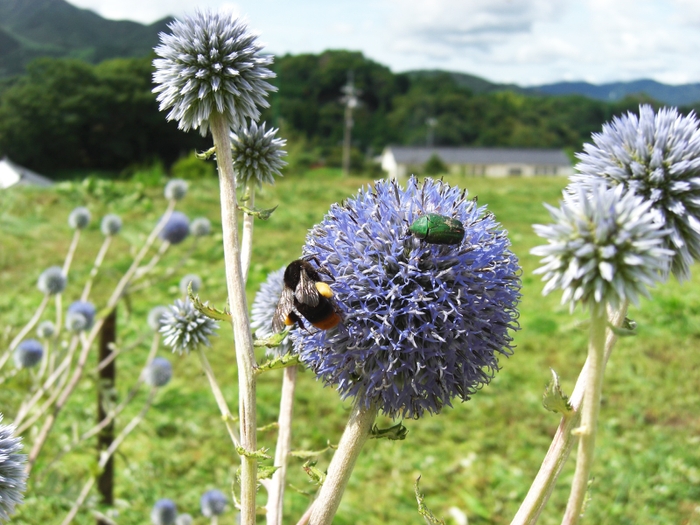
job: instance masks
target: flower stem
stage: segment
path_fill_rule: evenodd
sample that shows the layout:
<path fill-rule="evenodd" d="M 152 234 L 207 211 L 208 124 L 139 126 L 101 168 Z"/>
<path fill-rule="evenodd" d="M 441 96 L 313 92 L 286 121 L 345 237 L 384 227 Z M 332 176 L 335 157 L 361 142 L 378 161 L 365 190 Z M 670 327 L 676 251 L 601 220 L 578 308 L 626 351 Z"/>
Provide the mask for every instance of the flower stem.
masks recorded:
<path fill-rule="evenodd" d="M 287 460 L 291 445 L 291 434 L 294 394 L 297 375 L 297 366 L 292 366 L 284 369 L 279 416 L 278 420 L 279 430 L 274 462 L 275 466 L 279 467 L 272 476 L 267 505 L 267 525 L 282 525 L 284 495 L 286 480 Z"/>
<path fill-rule="evenodd" d="M 247 281 L 252 253 L 254 218 L 253 214 L 244 213 L 243 218 L 243 223 L 241 249 L 241 261 L 244 284 Z M 246 194 L 249 198 L 245 205 L 249 208 L 254 208 L 255 198 L 255 186 L 253 183 L 249 183 L 246 187 Z"/>
<path fill-rule="evenodd" d="M 30 320 L 15 337 L 11 342 L 8 349 L 0 359 L 0 370 L 4 366 L 7 361 L 14 350 L 29 332 L 34 328 L 47 306 L 50 297 L 47 293 L 43 298 L 39 306 Z"/>
<path fill-rule="evenodd" d="M 238 227 L 236 181 L 231 154 L 231 146 L 228 126 L 220 115 L 213 115 L 210 121 L 210 127 L 217 153 L 217 162 L 219 170 L 220 192 L 225 263 L 229 303 L 232 314 L 234 338 L 239 378 L 239 406 L 241 445 L 247 452 L 253 452 L 257 449 L 256 398 L 255 357 L 247 307 L 238 241 Z M 250 454 L 241 456 L 241 525 L 254 525 L 256 520 L 255 513 L 255 499 L 257 480 L 257 460 Z"/>
<path fill-rule="evenodd" d="M 607 319 L 605 307 L 592 307 L 587 366 L 588 370 L 586 387 L 583 396 L 583 401 L 581 409 L 581 426 L 574 431 L 579 435 L 579 445 L 575 471 L 570 496 L 562 523 L 568 525 L 573 525 L 579 522 L 588 486 L 589 476 L 593 460 L 595 447 L 595 441 L 605 365 L 605 338 Z"/>
<path fill-rule="evenodd" d="M 357 459 L 362 448 L 369 437 L 370 431 L 377 415 L 377 407 L 374 403 L 368 408 L 356 403 L 352 411 L 345 430 L 328 469 L 327 477 L 321 488 L 317 499 L 313 504 L 309 525 L 330 525 L 341 501 L 345 489 Z"/>
<path fill-rule="evenodd" d="M 73 258 L 76 251 L 79 240 L 81 235 L 81 229 L 75 229 L 73 237 L 71 243 L 62 268 L 62 272 L 64 276 L 68 276 L 68 275 Z"/>
<path fill-rule="evenodd" d="M 81 297 L 81 301 L 87 301 L 89 297 L 94 280 L 97 275 L 102 264 L 105 256 L 113 238 L 110 234 L 105 239 L 99 250 L 88 278 L 85 284 Z"/>

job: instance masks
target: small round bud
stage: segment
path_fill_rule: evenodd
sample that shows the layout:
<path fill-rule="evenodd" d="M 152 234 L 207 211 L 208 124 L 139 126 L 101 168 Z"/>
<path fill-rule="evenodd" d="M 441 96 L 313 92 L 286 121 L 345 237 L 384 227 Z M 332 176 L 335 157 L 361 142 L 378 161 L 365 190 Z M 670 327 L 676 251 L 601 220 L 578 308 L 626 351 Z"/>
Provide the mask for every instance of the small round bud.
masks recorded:
<path fill-rule="evenodd" d="M 171 179 L 166 185 L 164 191 L 165 198 L 169 200 L 173 200 L 177 201 L 182 200 L 186 196 L 188 188 L 188 183 L 181 179 Z"/>
<path fill-rule="evenodd" d="M 169 313 L 164 317 L 160 331 L 163 335 L 164 344 L 170 347 L 180 355 L 196 350 L 201 345 L 210 346 L 209 336 L 214 335 L 218 326 L 217 322 L 198 311 L 188 299 L 182 300 L 178 299 L 170 308 Z"/>
<path fill-rule="evenodd" d="M 227 504 L 227 499 L 222 492 L 216 489 L 212 489 L 203 494 L 200 501 L 202 514 L 206 517 L 210 517 L 217 516 L 223 513 Z"/>
<path fill-rule="evenodd" d="M 181 280 L 179 284 L 179 289 L 183 294 L 187 295 L 188 291 L 188 287 L 191 283 L 192 292 L 197 293 L 201 288 L 202 284 L 202 280 L 198 275 L 194 274 L 189 274 L 184 276 Z"/>
<path fill-rule="evenodd" d="M 209 220 L 205 217 L 198 217 L 193 220 L 190 226 L 191 232 L 193 236 L 198 237 L 208 236 L 211 232 L 211 224 Z"/>
<path fill-rule="evenodd" d="M 74 229 L 82 229 L 86 228 L 90 221 L 91 215 L 88 209 L 84 207 L 78 207 L 73 210 L 70 214 L 68 220 L 69 226 Z"/>
<path fill-rule="evenodd" d="M 161 305 L 152 308 L 148 315 L 147 321 L 150 328 L 155 331 L 159 331 L 162 325 L 164 317 L 169 313 L 169 307 Z"/>
<path fill-rule="evenodd" d="M 160 357 L 156 357 L 144 370 L 144 381 L 149 385 L 155 387 L 161 387 L 166 385 L 172 377 L 172 365 L 167 359 Z"/>
<path fill-rule="evenodd" d="M 55 334 L 56 328 L 53 322 L 46 320 L 39 324 L 36 331 L 38 337 L 43 339 L 47 339 L 51 338 Z"/>
<path fill-rule="evenodd" d="M 122 227 L 122 221 L 120 217 L 114 214 L 109 214 L 104 216 L 101 223 L 101 229 L 102 233 L 106 236 L 110 236 L 117 235 L 120 231 Z"/>
<path fill-rule="evenodd" d="M 14 351 L 14 361 L 17 368 L 30 368 L 36 365 L 41 361 L 44 352 L 43 347 L 40 342 L 34 339 L 26 339 L 21 342 Z"/>
<path fill-rule="evenodd" d="M 65 288 L 67 283 L 67 279 L 60 266 L 52 266 L 40 274 L 37 284 L 38 289 L 43 293 L 49 295 L 55 295 L 62 292 Z"/>
<path fill-rule="evenodd" d="M 151 511 L 151 520 L 153 525 L 174 525 L 177 515 L 177 508 L 175 503 L 169 499 L 161 499 L 156 502 Z"/>
<path fill-rule="evenodd" d="M 79 324 L 78 319 L 78 315 L 83 315 L 85 324 L 81 330 L 72 329 L 74 331 L 88 330 L 93 326 L 96 310 L 92 303 L 85 301 L 76 301 L 68 307 L 66 319 L 66 327 L 70 330 L 72 330 L 68 325 L 69 318 L 73 318 L 75 323 Z"/>
<path fill-rule="evenodd" d="M 167 222 L 158 236 L 163 240 L 171 243 L 172 244 L 178 244 L 186 239 L 190 233 L 189 220 L 186 215 L 175 210 L 170 216 Z"/>

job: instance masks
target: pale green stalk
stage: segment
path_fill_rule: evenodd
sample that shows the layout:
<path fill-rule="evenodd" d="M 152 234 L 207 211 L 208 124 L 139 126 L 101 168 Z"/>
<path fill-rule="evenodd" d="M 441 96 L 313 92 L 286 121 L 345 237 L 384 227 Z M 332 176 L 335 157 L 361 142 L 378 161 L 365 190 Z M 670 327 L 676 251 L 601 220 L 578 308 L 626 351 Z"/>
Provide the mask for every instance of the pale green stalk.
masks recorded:
<path fill-rule="evenodd" d="M 344 492 L 355 464 L 362 448 L 369 437 L 371 429 L 377 414 L 377 408 L 375 404 L 368 408 L 355 403 L 345 430 L 328 468 L 327 476 L 319 492 L 318 497 L 314 503 L 309 521 L 310 525 L 330 525 L 339 506 Z"/>
<path fill-rule="evenodd" d="M 39 306 L 30 320 L 15 337 L 11 342 L 6 352 L 0 358 L 0 370 L 4 366 L 14 350 L 30 331 L 34 328 L 41 317 L 48 303 L 50 295 L 45 294 Z"/>
<path fill-rule="evenodd" d="M 93 282 L 98 273 L 113 237 L 110 235 L 105 238 L 99 250 L 88 278 L 85 284 L 81 297 L 81 301 L 86 301 L 88 300 Z"/>
<path fill-rule="evenodd" d="M 74 232 L 73 238 L 63 265 L 62 270 L 64 276 L 68 276 L 68 275 L 73 258 L 76 251 L 79 240 L 81 235 L 81 230 L 77 228 Z"/>
<path fill-rule="evenodd" d="M 247 281 L 252 254 L 254 220 L 254 216 L 245 212 L 243 215 L 243 222 L 241 248 L 241 260 L 243 279 L 245 284 Z M 248 198 L 245 205 L 249 208 L 253 210 L 255 202 L 255 184 L 251 182 L 246 187 L 246 194 Z"/>

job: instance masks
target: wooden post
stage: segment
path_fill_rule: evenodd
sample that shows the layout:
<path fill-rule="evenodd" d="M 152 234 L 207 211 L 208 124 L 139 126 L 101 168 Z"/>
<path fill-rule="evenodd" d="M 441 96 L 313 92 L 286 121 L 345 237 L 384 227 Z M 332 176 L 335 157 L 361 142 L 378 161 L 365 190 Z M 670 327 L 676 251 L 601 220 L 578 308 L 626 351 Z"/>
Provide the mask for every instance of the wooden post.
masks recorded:
<path fill-rule="evenodd" d="M 102 421 L 107 415 L 107 408 L 113 405 L 115 392 L 114 392 L 116 376 L 116 360 L 112 360 L 109 364 L 99 371 L 97 389 L 97 422 Z M 107 317 L 101 330 L 98 362 L 102 361 L 112 352 L 111 345 L 116 341 L 117 311 L 115 307 Z M 97 485 L 100 496 L 101 503 L 108 506 L 112 506 L 114 502 L 113 496 L 114 478 L 114 466 L 113 461 L 114 455 L 108 461 L 102 471 L 98 474 Z M 99 462 L 100 454 L 110 446 L 114 439 L 114 420 L 98 433 L 97 453 Z M 107 521 L 97 518 L 97 525 L 109 525 Z"/>

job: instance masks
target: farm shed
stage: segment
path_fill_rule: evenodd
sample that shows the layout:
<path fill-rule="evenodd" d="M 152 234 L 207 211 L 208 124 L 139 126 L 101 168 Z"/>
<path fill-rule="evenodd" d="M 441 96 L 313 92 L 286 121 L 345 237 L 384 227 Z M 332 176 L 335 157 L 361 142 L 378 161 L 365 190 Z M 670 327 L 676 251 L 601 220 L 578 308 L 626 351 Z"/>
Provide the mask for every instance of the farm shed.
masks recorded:
<path fill-rule="evenodd" d="M 54 184 L 51 180 L 28 169 L 11 162 L 7 156 L 0 160 L 0 189 L 5 189 L 18 184 L 23 185 L 29 185 L 48 186 Z"/>
<path fill-rule="evenodd" d="M 513 176 L 570 175 L 574 173 L 571 162 L 563 150 L 549 149 L 490 148 L 482 147 L 419 147 L 387 146 L 381 156 L 381 168 L 388 173 L 389 178 L 402 179 L 411 174 L 422 173 L 423 167 L 434 154 L 447 166 L 449 173 L 478 176 L 499 177 Z"/>

